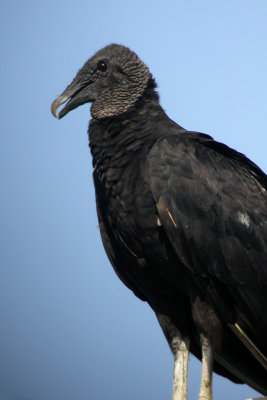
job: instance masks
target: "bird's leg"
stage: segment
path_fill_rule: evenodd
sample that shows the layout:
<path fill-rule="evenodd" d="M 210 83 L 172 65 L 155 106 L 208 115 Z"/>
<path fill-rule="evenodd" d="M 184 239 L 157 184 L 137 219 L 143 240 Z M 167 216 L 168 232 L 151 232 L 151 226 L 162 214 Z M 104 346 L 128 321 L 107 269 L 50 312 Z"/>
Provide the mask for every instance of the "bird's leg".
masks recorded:
<path fill-rule="evenodd" d="M 188 370 L 189 348 L 190 343 L 188 338 L 183 339 L 179 337 L 175 337 L 172 341 L 172 348 L 174 349 L 175 355 L 174 375 L 173 386 L 173 396 L 172 400 L 187 400 L 187 386 Z"/>
<path fill-rule="evenodd" d="M 198 400 L 212 400 L 212 380 L 213 360 L 213 356 L 212 347 L 209 338 L 203 334 L 201 334 L 200 339 L 201 343 L 202 355 L 202 372 L 200 392 L 199 395 Z"/>

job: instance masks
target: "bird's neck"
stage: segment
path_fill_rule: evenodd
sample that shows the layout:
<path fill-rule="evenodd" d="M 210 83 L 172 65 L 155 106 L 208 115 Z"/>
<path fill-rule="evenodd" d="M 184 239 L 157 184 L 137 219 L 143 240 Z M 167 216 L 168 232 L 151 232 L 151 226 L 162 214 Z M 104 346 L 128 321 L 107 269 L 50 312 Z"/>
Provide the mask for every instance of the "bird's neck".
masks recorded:
<path fill-rule="evenodd" d="M 91 119 L 88 130 L 90 146 L 93 158 L 93 165 L 96 170 L 101 169 L 103 174 L 109 168 L 124 168 L 126 164 L 130 163 L 141 154 L 145 154 L 145 149 L 149 149 L 159 138 L 165 135 L 168 130 L 178 126 L 165 114 L 159 103 L 159 98 L 154 85 L 147 88 L 143 95 L 128 112 L 113 117 L 100 119 Z"/>

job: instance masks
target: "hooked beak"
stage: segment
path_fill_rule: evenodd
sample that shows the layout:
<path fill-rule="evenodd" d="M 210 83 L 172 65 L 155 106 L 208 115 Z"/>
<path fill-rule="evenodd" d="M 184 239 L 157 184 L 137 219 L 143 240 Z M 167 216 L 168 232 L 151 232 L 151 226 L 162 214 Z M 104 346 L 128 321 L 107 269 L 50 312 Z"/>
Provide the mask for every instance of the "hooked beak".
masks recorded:
<path fill-rule="evenodd" d="M 68 96 L 61 94 L 63 95 L 58 96 L 53 102 L 51 106 L 51 111 L 54 117 L 59 119 L 63 116 L 62 113 L 63 109 L 59 114 L 57 117 L 57 109 L 58 109 L 60 105 L 64 104 L 69 98 Z"/>
<path fill-rule="evenodd" d="M 54 117 L 60 119 L 66 115 L 70 111 L 85 103 L 93 101 L 94 99 L 92 95 L 90 95 L 90 91 L 88 87 L 91 83 L 90 81 L 85 83 L 83 82 L 77 82 L 75 78 L 72 83 L 67 87 L 63 93 L 54 100 L 51 106 L 51 111 Z M 57 110 L 63 103 L 66 103 L 65 108 L 64 106 L 57 116 Z"/>

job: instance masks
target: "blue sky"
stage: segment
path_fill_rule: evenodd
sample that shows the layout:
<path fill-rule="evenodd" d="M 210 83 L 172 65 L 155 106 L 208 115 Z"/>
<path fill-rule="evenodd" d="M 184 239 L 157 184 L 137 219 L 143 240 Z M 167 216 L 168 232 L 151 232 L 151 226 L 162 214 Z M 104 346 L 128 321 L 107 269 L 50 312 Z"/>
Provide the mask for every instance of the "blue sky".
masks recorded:
<path fill-rule="evenodd" d="M 118 279 L 105 256 L 98 231 L 92 177 L 91 157 L 88 148 L 87 127 L 90 117 L 88 104 L 79 108 L 57 122 L 50 114 L 50 102 L 60 94 L 86 60 L 97 50 L 112 42 L 128 45 L 148 64 L 158 83 L 162 104 L 169 116 L 188 129 L 207 133 L 242 152 L 267 171 L 266 145 L 267 123 L 266 115 L 267 69 L 267 0 L 248 1 L 244 0 L 216 2 L 211 0 L 189 1 L 69 1 L 10 1 L 0 5 L 1 33 L 1 75 L 0 196 L 1 213 L 0 236 L 0 322 L 0 400 L 55 400 L 122 399 L 135 400 L 171 398 L 173 359 L 154 315 L 147 305 L 138 300 Z M 228 398 L 243 399 L 256 395 L 251 388 L 235 384 L 214 375 L 214 391 L 216 400 Z M 190 357 L 189 399 L 197 398 L 200 379 L 200 363 Z"/>

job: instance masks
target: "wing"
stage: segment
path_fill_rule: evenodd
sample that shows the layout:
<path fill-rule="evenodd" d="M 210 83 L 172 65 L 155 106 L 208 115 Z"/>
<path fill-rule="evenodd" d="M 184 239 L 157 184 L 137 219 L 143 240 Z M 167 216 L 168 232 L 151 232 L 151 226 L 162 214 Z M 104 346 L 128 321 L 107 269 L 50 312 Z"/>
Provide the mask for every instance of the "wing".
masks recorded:
<path fill-rule="evenodd" d="M 160 220 L 179 259 L 187 268 L 203 297 L 216 309 L 218 314 L 233 329 L 240 331 L 236 332 L 253 353 L 250 343 L 259 351 L 263 363 L 267 362 L 267 349 L 266 342 L 267 320 L 267 179 L 263 172 L 254 164 L 242 155 L 204 135 L 189 133 L 168 137 L 154 145 L 147 158 L 148 163 L 146 180 L 150 186 L 157 206 Z"/>

